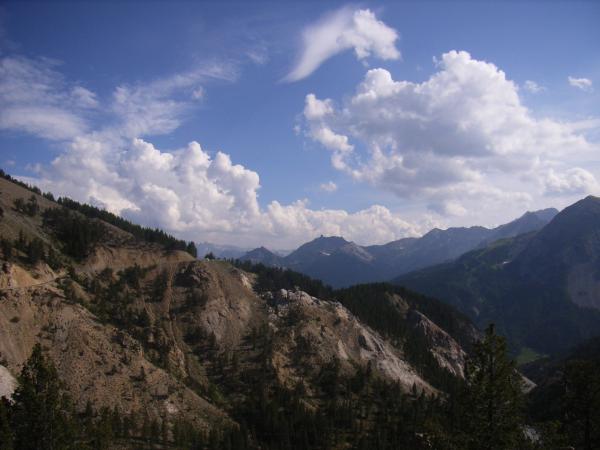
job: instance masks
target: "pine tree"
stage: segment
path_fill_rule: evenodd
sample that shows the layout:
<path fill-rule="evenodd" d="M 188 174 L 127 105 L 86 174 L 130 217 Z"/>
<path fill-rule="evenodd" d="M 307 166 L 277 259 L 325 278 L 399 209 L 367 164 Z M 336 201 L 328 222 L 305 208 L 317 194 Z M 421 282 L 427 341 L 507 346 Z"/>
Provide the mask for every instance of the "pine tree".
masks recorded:
<path fill-rule="evenodd" d="M 577 448 L 588 450 L 597 449 L 600 445 L 600 363 L 596 361 L 574 360 L 567 363 L 564 370 L 563 383 L 563 422 L 572 444 Z"/>
<path fill-rule="evenodd" d="M 13 396 L 14 403 L 11 409 L 11 422 L 15 435 L 15 450 L 57 450 L 70 448 L 73 438 L 69 423 L 68 402 L 60 390 L 60 384 L 56 370 L 52 364 L 46 360 L 42 352 L 41 346 L 37 344 L 34 348 L 31 356 L 24 366 L 19 377 L 19 385 Z"/>
<path fill-rule="evenodd" d="M 25 211 L 28 215 L 33 217 L 34 216 L 38 213 L 40 208 L 38 204 L 37 199 L 34 195 L 31 195 L 26 205 L 25 206 Z"/>
<path fill-rule="evenodd" d="M 466 448 L 476 450 L 505 450 L 517 448 L 519 444 L 523 439 L 523 433 L 521 425 L 523 398 L 521 377 L 516 370 L 515 363 L 507 358 L 505 339 L 495 334 L 493 324 L 486 329 L 484 339 L 476 344 L 471 358 L 467 363 L 465 372 L 466 388 L 463 400 L 463 413 Z"/>
<path fill-rule="evenodd" d="M 5 260 L 9 261 L 12 259 L 13 251 L 13 246 L 12 242 L 7 239 L 3 238 L 0 238 L 0 247 L 2 251 L 3 257 Z"/>
<path fill-rule="evenodd" d="M 194 242 L 192 241 L 191 241 L 187 244 L 186 249 L 186 251 L 191 255 L 196 258 L 197 256 L 197 248 Z"/>
<path fill-rule="evenodd" d="M 23 198 L 17 198 L 13 201 L 14 209 L 17 211 L 22 213 L 25 212 L 25 202 Z"/>
<path fill-rule="evenodd" d="M 19 250 L 23 252 L 27 251 L 26 250 L 27 243 L 23 230 L 19 230 L 19 234 L 17 239 L 15 242 L 15 247 Z"/>
<path fill-rule="evenodd" d="M 37 264 L 41 260 L 45 259 L 44 245 L 40 238 L 36 238 L 29 242 L 27 249 L 27 258 L 29 263 L 33 265 Z"/>

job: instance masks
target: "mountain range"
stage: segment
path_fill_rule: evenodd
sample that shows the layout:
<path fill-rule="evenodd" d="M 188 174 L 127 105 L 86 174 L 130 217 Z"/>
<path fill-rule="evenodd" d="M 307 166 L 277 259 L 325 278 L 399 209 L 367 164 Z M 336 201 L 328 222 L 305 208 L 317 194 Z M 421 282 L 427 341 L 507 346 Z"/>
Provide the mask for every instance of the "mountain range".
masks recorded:
<path fill-rule="evenodd" d="M 515 348 L 528 348 L 540 353 L 553 353 L 564 350 L 598 334 L 600 329 L 600 198 L 590 196 L 564 209 L 540 230 L 497 241 L 467 253 L 453 261 L 399 276 L 394 281 L 399 284 L 439 298 L 463 311 L 481 327 L 493 321 L 500 331 L 509 338 Z"/>
<path fill-rule="evenodd" d="M 479 226 L 450 228 L 445 230 L 434 229 L 419 238 L 405 238 L 381 245 L 361 246 L 346 240 L 342 237 L 320 237 L 302 245 L 283 258 L 263 247 L 251 251 L 242 256 L 241 259 L 272 266 L 289 268 L 321 280 L 334 287 L 344 287 L 359 283 L 384 281 L 403 274 L 436 264 L 452 260 L 469 251 L 499 239 L 506 238 L 541 229 L 559 212 L 555 209 L 551 208 L 533 212 L 528 212 L 516 220 L 494 228 L 488 228 Z"/>

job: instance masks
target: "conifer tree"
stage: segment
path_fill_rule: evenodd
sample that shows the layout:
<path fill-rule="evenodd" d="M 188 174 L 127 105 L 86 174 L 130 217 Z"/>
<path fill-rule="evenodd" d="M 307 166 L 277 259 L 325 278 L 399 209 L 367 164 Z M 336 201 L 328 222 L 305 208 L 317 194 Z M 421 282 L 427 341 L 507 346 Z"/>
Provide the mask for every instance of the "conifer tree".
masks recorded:
<path fill-rule="evenodd" d="M 464 422 L 463 426 L 466 448 L 476 450 L 507 450 L 517 448 L 523 439 L 523 431 L 521 426 L 523 397 L 521 376 L 516 370 L 515 363 L 507 357 L 505 339 L 495 334 L 494 326 L 490 325 L 485 332 L 485 337 L 475 345 L 474 351 L 466 367 L 466 390 L 464 396 L 463 414 Z"/>
<path fill-rule="evenodd" d="M 597 449 L 600 445 L 600 363 L 596 361 L 574 360 L 568 362 L 564 370 L 563 381 L 563 406 L 564 410 L 563 417 L 563 422 L 573 445 L 577 448 L 588 450 Z"/>
<path fill-rule="evenodd" d="M 186 248 L 186 252 L 187 252 L 191 255 L 196 258 L 197 256 L 197 248 L 194 242 L 192 241 L 191 241 L 187 244 Z"/>
<path fill-rule="evenodd" d="M 15 435 L 15 450 L 54 450 L 67 449 L 71 447 L 73 437 L 69 422 L 68 403 L 60 390 L 60 384 L 55 367 L 43 356 L 41 347 L 38 343 L 34 348 L 31 356 L 24 366 L 19 377 L 19 385 L 13 396 L 14 403 L 11 409 L 11 422 Z"/>
<path fill-rule="evenodd" d="M 3 238 L 0 238 L 0 247 L 2 251 L 3 258 L 8 261 L 12 260 L 13 250 L 13 246 L 12 242 L 7 239 Z"/>

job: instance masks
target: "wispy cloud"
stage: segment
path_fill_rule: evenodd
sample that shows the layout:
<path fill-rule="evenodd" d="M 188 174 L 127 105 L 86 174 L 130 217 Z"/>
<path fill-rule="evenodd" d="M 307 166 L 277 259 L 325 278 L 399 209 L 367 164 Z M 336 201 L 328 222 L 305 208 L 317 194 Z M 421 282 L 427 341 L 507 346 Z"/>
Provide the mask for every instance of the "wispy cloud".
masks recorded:
<path fill-rule="evenodd" d="M 346 7 L 325 16 L 316 23 L 309 26 L 303 31 L 301 54 L 296 64 L 284 80 L 291 82 L 298 81 L 311 75 L 320 65 L 333 56 L 344 51 L 353 49 L 358 60 L 362 60 L 372 55 L 385 60 L 400 59 L 400 51 L 395 47 L 399 32 L 377 19 L 374 13 L 367 9 L 356 10 Z"/>
<path fill-rule="evenodd" d="M 267 46 L 263 43 L 258 43 L 246 51 L 246 55 L 253 63 L 258 65 L 262 65 L 266 64 L 269 60 L 269 56 Z"/>
<path fill-rule="evenodd" d="M 185 114 L 197 104 L 193 101 L 202 98 L 204 92 L 203 83 L 218 80 L 232 82 L 238 78 L 238 70 L 235 65 L 227 63 L 209 63 L 200 65 L 192 70 L 149 82 L 118 86 L 113 93 L 111 107 L 112 111 L 120 120 L 121 134 L 130 137 L 136 137 L 169 133 L 178 128 Z"/>
<path fill-rule="evenodd" d="M 66 140 L 85 133 L 88 129 L 87 110 L 95 100 L 95 94 L 81 86 L 74 86 L 70 89 L 64 78 L 57 70 L 58 62 L 47 59 L 33 59 L 17 56 L 8 56 L 0 59 L 0 114 L 0 129 L 30 133 L 46 139 L 57 140 Z"/>
<path fill-rule="evenodd" d="M 593 88 L 593 84 L 591 80 L 587 78 L 578 78 L 570 76 L 569 75 L 568 80 L 568 81 L 571 86 L 587 92 L 591 92 Z"/>
<path fill-rule="evenodd" d="M 546 90 L 546 88 L 531 80 L 526 80 L 523 86 L 525 90 L 531 93 L 536 94 Z"/>
<path fill-rule="evenodd" d="M 337 184 L 332 181 L 331 181 L 324 183 L 320 184 L 320 190 L 325 192 L 330 193 L 335 192 L 338 188 Z"/>

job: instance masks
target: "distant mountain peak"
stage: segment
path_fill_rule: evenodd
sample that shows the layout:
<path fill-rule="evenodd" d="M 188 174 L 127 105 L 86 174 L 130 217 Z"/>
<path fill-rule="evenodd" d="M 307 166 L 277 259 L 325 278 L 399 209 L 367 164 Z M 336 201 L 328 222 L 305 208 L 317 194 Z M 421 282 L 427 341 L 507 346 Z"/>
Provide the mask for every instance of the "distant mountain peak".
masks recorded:
<path fill-rule="evenodd" d="M 555 208 L 547 208 L 533 211 L 528 211 L 524 214 L 517 220 L 532 216 L 544 221 L 549 222 L 553 218 L 560 212 Z"/>
<path fill-rule="evenodd" d="M 341 236 L 328 236 L 320 235 L 320 236 L 308 242 L 308 244 L 313 243 L 338 243 L 343 244 L 350 243 L 346 239 Z"/>
<path fill-rule="evenodd" d="M 261 246 L 250 251 L 245 254 L 241 257 L 242 260 L 246 260 L 255 263 L 261 263 L 266 265 L 275 266 L 283 266 L 283 258 L 282 258 L 263 246 Z"/>
<path fill-rule="evenodd" d="M 596 196 L 589 194 L 591 195 L 586 196 L 582 201 L 589 201 L 600 202 L 600 197 Z"/>
<path fill-rule="evenodd" d="M 447 229 L 434 228 L 420 238 L 404 238 L 381 245 L 361 246 L 342 237 L 321 235 L 303 244 L 286 256 L 280 256 L 262 247 L 247 253 L 242 259 L 293 269 L 319 279 L 335 287 L 347 286 L 359 282 L 384 281 L 404 273 L 454 259 L 469 251 L 492 241 L 538 230 L 547 224 L 558 212 L 554 209 L 527 212 L 519 218 L 509 223 L 493 229 L 481 226 L 461 227 L 451 227 Z"/>

